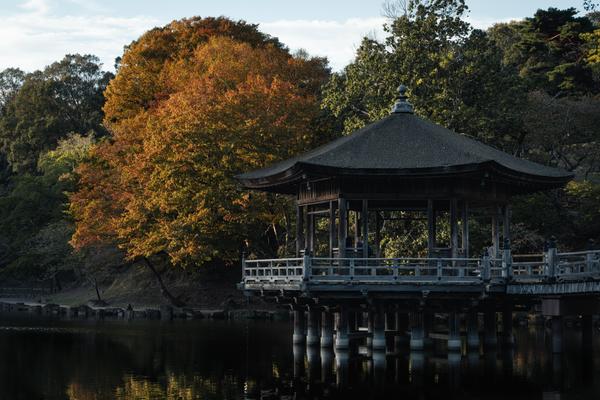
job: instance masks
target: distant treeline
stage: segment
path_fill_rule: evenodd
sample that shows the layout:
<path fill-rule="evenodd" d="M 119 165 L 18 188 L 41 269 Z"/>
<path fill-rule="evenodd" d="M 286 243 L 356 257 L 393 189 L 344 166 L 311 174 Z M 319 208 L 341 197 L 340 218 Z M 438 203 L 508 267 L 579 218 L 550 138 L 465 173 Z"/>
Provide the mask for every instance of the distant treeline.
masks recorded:
<path fill-rule="evenodd" d="M 540 250 L 545 240 L 554 234 L 563 248 L 583 248 L 589 239 L 600 240 L 600 16 L 593 3 L 585 2 L 583 10 L 549 8 L 523 20 L 497 24 L 486 31 L 474 29 L 464 20 L 467 10 L 463 0 L 409 0 L 388 6 L 385 40 L 363 39 L 352 62 L 341 72 L 332 73 L 326 60 L 300 51 L 293 53 L 277 39 L 261 32 L 257 25 L 222 18 L 189 18 L 150 30 L 127 46 L 116 64 L 116 74 L 103 71 L 98 59 L 90 55 L 70 55 L 38 72 L 28 73 L 12 68 L 0 72 L 0 278 L 5 281 L 53 279 L 60 271 L 75 271 L 77 277 L 95 284 L 109 276 L 112 267 L 141 261 L 157 274 L 166 266 L 234 265 L 242 252 L 260 255 L 280 255 L 293 248 L 293 214 L 289 198 L 240 190 L 232 176 L 295 155 L 385 116 L 393 103 L 399 82 L 407 85 L 417 114 L 521 157 L 573 171 L 578 178 L 564 190 L 530 196 L 517 200 L 513 213 L 516 251 Z M 391 224 L 384 233 L 384 254 L 393 256 L 427 239 L 419 234 L 399 235 L 405 228 Z"/>

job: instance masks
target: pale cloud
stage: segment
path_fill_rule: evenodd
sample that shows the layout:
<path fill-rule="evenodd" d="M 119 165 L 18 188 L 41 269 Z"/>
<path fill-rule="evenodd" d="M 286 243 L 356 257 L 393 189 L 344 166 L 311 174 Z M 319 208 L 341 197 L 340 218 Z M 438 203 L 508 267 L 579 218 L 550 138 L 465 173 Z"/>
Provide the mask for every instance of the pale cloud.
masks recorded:
<path fill-rule="evenodd" d="M 4 39 L 0 44 L 0 69 L 15 66 L 31 72 L 62 58 L 67 53 L 95 54 L 101 59 L 106 69 L 112 69 L 115 57 L 121 55 L 123 47 L 152 27 L 169 22 L 152 17 L 143 16 L 125 17 L 107 17 L 108 11 L 103 9 L 101 3 L 95 1 L 67 0 L 84 11 L 76 15 L 58 15 L 54 13 L 52 0 L 28 0 L 21 4 L 22 11 L 0 18 L 0 34 Z M 354 58 L 356 49 L 364 36 L 382 38 L 385 18 L 374 17 L 372 18 L 353 18 L 342 21 L 324 20 L 282 20 L 260 23 L 261 30 L 278 38 L 292 50 L 305 49 L 312 55 L 327 56 L 334 70 L 340 70 Z"/>
<path fill-rule="evenodd" d="M 20 5 L 23 11 L 0 18 L 0 35 L 3 39 L 0 43 L 0 69 L 11 67 L 19 67 L 27 71 L 38 69 L 60 59 L 67 53 L 95 54 L 99 57 L 107 69 L 112 69 L 115 57 L 121 55 L 124 45 L 128 44 L 149 29 L 162 23 L 158 19 L 144 16 L 126 17 L 109 17 L 95 14 L 85 15 L 53 15 L 51 4 L 48 0 L 29 0 Z"/>
<path fill-rule="evenodd" d="M 16 12 L 0 18 L 0 35 L 3 39 L 0 43 L 0 70 L 9 67 L 19 67 L 27 71 L 40 69 L 70 53 L 93 54 L 100 58 L 106 69 L 112 70 L 114 59 L 122 54 L 123 47 L 151 28 L 169 23 L 168 19 L 141 15 L 129 17 L 110 17 L 111 13 L 99 0 L 66 0 L 73 7 L 67 15 L 55 13 L 59 0 L 28 0 L 22 2 Z M 327 57 L 333 69 L 338 71 L 354 59 L 357 48 L 364 36 L 381 40 L 385 38 L 383 27 L 387 20 L 385 17 L 366 17 L 341 20 L 293 20 L 285 19 L 260 23 L 260 29 L 264 32 L 276 37 L 292 50 L 304 49 L 312 55 Z M 472 18 L 468 20 L 474 27 L 484 29 L 497 22 L 506 22 L 511 19 L 499 21 L 493 19 Z"/>
<path fill-rule="evenodd" d="M 260 24 L 260 30 L 279 38 L 281 42 L 285 44 L 293 50 L 301 48 L 306 50 L 312 55 L 328 57 L 333 70 L 340 70 L 354 58 L 355 52 L 363 37 L 367 36 L 380 39 L 384 38 L 383 25 L 387 20 L 382 17 L 372 17 L 370 18 L 353 18 L 342 21 L 322 20 L 281 20 L 270 22 L 264 22 Z"/>
<path fill-rule="evenodd" d="M 20 6 L 23 9 L 27 10 L 32 13 L 40 15 L 41 14 L 46 14 L 50 7 L 48 0 L 28 0 L 23 2 Z"/>
<path fill-rule="evenodd" d="M 493 25 L 499 23 L 506 23 L 518 20 L 522 20 L 522 18 L 516 18 L 518 17 L 510 18 L 504 18 L 500 19 L 488 17 L 489 18 L 483 17 L 477 17 L 467 16 L 466 21 L 470 23 L 472 27 L 478 29 L 485 30 L 489 28 Z"/>

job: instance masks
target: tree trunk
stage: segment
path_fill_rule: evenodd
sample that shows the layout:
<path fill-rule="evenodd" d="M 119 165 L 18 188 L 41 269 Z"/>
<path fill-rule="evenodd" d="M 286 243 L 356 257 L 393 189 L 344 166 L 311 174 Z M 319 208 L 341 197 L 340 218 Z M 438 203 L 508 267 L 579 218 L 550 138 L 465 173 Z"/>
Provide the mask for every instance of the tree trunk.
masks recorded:
<path fill-rule="evenodd" d="M 96 292 L 97 298 L 99 302 L 103 302 L 103 301 L 100 294 L 98 283 L 96 278 L 94 276 L 93 280 L 94 286 Z"/>
<path fill-rule="evenodd" d="M 143 256 L 143 260 L 147 267 L 151 270 L 155 277 L 159 285 L 161 290 L 161 294 L 172 306 L 177 307 L 181 307 L 185 305 L 181 300 L 173 296 L 168 289 L 164 283 L 161 276 L 158 272 L 154 266 L 149 260 L 149 259 Z"/>

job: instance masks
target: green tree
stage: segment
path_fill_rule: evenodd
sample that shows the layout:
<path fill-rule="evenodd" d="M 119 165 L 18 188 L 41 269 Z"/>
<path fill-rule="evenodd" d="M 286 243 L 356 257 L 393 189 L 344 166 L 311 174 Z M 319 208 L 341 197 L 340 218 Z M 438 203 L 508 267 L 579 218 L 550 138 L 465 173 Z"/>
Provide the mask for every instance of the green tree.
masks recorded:
<path fill-rule="evenodd" d="M 577 9 L 571 8 L 563 10 L 553 8 L 545 10 L 538 10 L 533 17 L 520 21 L 497 25 L 490 29 L 491 36 L 504 53 L 504 61 L 518 69 L 520 75 L 524 80 L 529 90 L 543 90 L 552 95 L 564 96 L 599 93 L 600 88 L 598 81 L 594 80 L 591 67 L 586 63 L 585 35 L 590 33 L 595 29 L 592 22 L 587 16 L 577 17 Z"/>
<path fill-rule="evenodd" d="M 23 83 L 26 74 L 21 70 L 17 68 L 8 68 L 0 72 L 0 114 L 3 109 L 5 104 L 11 99 L 20 88 Z"/>
<path fill-rule="evenodd" d="M 22 84 L 7 101 L 0 116 L 0 147 L 5 154 L 8 162 L 14 172 L 35 172 L 38 158 L 40 154 L 54 147 L 60 139 L 65 137 L 70 133 L 77 132 L 99 136 L 105 135 L 106 132 L 102 125 L 103 114 L 101 110 L 104 100 L 102 94 L 112 75 L 102 71 L 98 58 L 90 55 L 67 55 L 64 59 L 49 66 L 42 71 L 38 71 L 25 76 Z"/>
<path fill-rule="evenodd" d="M 383 43 L 365 38 L 357 52 L 355 60 L 340 73 L 334 75 L 326 87 L 323 106 L 343 121 L 345 131 L 350 132 L 388 114 L 396 95 L 396 87 L 402 82 L 410 88 L 410 100 L 415 106 L 416 113 L 455 130 L 507 147 L 511 146 L 517 151 L 522 134 L 519 124 L 520 113 L 519 105 L 525 102 L 525 95 L 520 89 L 520 81 L 513 68 L 504 64 L 500 49 L 493 44 L 485 32 L 471 29 L 468 23 L 462 20 L 467 10 L 463 1 L 455 0 L 433 1 L 407 1 L 406 13 L 393 20 L 385 28 L 389 35 Z"/>
<path fill-rule="evenodd" d="M 59 271 L 59 265 L 69 265 L 73 260 L 70 254 L 72 250 L 68 245 L 69 234 L 73 232 L 73 224 L 66 213 L 67 193 L 73 191 L 75 187 L 74 169 L 87 153 L 93 141 L 93 137 L 74 134 L 60 140 L 56 149 L 43 153 L 38 163 L 38 169 L 35 174 L 27 173 L 12 177 L 8 191 L 5 196 L 0 196 L 0 266 L 8 268 L 9 273 L 24 277 L 39 276 L 54 276 L 53 272 Z"/>

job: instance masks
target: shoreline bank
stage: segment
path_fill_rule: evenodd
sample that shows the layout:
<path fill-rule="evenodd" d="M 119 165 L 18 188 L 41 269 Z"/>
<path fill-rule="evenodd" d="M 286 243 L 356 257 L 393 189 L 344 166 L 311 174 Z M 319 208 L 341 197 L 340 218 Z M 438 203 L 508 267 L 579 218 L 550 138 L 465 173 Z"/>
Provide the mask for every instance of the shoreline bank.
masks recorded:
<path fill-rule="evenodd" d="M 159 320 L 196 320 L 200 319 L 231 320 L 251 319 L 260 320 L 289 320 L 289 311 L 281 309 L 270 309 L 238 308 L 230 309 L 226 308 L 174 307 L 167 305 L 149 307 L 131 306 L 127 307 L 113 306 L 94 306 L 86 304 L 72 306 L 63 304 L 47 303 L 41 303 L 22 299 L 0 298 L 0 313 L 8 313 L 36 315 L 53 316 L 61 318 L 96 319 L 102 319 L 106 318 L 128 320 L 140 319 Z"/>

